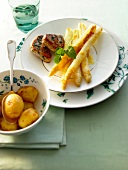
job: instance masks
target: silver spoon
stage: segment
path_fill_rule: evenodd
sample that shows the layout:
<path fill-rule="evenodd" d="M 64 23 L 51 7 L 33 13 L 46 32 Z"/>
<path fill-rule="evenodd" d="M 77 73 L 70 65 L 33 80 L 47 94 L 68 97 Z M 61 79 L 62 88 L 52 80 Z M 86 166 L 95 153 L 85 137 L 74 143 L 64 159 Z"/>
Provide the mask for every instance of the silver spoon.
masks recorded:
<path fill-rule="evenodd" d="M 5 120 L 10 123 L 14 123 L 18 120 L 17 119 L 13 119 L 7 116 L 5 112 L 4 105 L 6 99 L 8 95 L 13 93 L 13 65 L 16 54 L 16 42 L 12 40 L 9 40 L 7 43 L 8 56 L 10 63 L 10 87 L 11 85 L 10 91 L 2 100 L 2 114 Z"/>
<path fill-rule="evenodd" d="M 13 91 L 13 65 L 16 54 L 16 42 L 12 40 L 9 40 L 7 43 L 8 56 L 10 63 L 10 79 L 11 91 Z"/>

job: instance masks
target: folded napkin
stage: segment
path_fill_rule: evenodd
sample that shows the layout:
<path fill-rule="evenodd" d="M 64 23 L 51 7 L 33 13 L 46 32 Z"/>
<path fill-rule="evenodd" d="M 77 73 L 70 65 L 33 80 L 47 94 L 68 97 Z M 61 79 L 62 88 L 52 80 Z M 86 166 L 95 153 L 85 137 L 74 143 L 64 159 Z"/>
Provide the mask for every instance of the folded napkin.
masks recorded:
<path fill-rule="evenodd" d="M 65 112 L 63 108 L 53 107 L 55 106 L 50 106 L 48 111 L 45 116 L 39 124 L 33 129 L 31 131 L 21 135 L 16 136 L 0 135 L 0 147 L 15 148 L 40 149 L 56 149 L 58 148 L 62 145 L 66 145 L 66 141 L 65 124 Z"/>

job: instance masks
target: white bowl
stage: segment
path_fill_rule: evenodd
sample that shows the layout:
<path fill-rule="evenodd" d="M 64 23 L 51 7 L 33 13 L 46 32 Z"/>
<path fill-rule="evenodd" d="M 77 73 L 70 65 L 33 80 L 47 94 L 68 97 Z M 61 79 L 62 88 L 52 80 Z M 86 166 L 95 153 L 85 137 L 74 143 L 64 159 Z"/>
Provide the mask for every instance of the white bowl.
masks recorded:
<path fill-rule="evenodd" d="M 39 119 L 32 124 L 25 128 L 17 130 L 11 131 L 6 131 L 0 130 L 0 134 L 11 135 L 19 135 L 23 133 L 25 133 L 29 131 L 37 125 L 42 119 L 46 113 L 49 107 L 50 101 L 50 92 L 47 85 L 44 80 L 37 75 L 32 72 L 24 70 L 15 69 L 14 72 L 13 83 L 14 81 L 13 87 L 13 91 L 15 92 L 22 86 L 34 86 L 39 92 L 39 94 L 35 103 L 34 104 L 35 108 L 38 112 L 40 116 Z M 10 91 L 10 71 L 8 70 L 6 71 L 0 72 L 0 95 L 4 94 L 5 93 Z"/>

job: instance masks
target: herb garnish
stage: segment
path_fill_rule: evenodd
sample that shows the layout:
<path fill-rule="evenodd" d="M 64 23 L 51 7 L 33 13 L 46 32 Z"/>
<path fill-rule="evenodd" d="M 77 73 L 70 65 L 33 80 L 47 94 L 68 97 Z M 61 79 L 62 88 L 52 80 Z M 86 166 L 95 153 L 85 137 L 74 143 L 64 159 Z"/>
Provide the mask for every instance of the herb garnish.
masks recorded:
<path fill-rule="evenodd" d="M 61 55 L 62 57 L 65 53 L 66 54 L 71 58 L 75 59 L 76 57 L 76 53 L 73 47 L 72 46 L 68 46 L 68 48 L 69 49 L 65 50 L 64 49 L 59 47 L 58 49 L 57 47 L 55 54 L 54 61 L 57 65 L 61 60 Z"/>

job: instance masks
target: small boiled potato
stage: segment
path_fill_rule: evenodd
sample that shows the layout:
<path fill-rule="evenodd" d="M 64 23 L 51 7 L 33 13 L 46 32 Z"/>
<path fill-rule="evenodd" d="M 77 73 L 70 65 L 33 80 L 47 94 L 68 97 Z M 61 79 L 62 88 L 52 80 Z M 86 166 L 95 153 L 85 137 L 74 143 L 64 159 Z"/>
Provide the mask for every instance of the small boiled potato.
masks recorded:
<path fill-rule="evenodd" d="M 1 129 L 5 131 L 9 131 L 18 130 L 18 123 L 17 122 L 12 124 L 8 123 L 3 117 L 1 120 Z"/>
<path fill-rule="evenodd" d="M 22 110 L 27 110 L 29 108 L 34 108 L 34 104 L 30 102 L 24 102 L 24 109 Z"/>
<path fill-rule="evenodd" d="M 4 107 L 6 115 L 10 118 L 18 118 L 22 112 L 24 107 L 24 104 L 22 98 L 17 94 L 10 94 L 10 96 L 9 94 L 5 100 Z"/>
<path fill-rule="evenodd" d="M 35 101 L 37 97 L 39 92 L 38 91 L 35 87 L 31 86 L 23 86 L 25 87 L 21 87 L 17 92 L 17 94 L 21 96 L 24 101 L 31 102 L 35 102 Z"/>
<path fill-rule="evenodd" d="M 18 121 L 20 127 L 23 128 L 24 128 L 30 125 L 36 121 L 39 117 L 39 113 L 34 109 L 32 108 L 28 108 L 30 109 L 25 110 L 21 115 Z"/>
<path fill-rule="evenodd" d="M 8 94 L 15 94 L 15 92 L 13 91 L 9 91 L 11 92 L 7 92 L 1 95 L 0 98 L 0 105 L 2 103 L 2 99 Z"/>
<path fill-rule="evenodd" d="M 4 94 L 0 96 L 0 105 L 2 103 L 2 99 L 8 94 L 6 93 L 4 93 Z"/>

